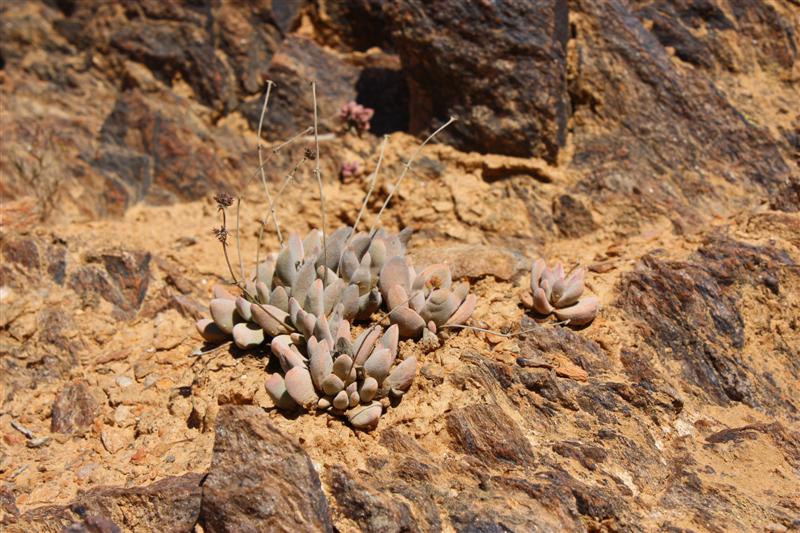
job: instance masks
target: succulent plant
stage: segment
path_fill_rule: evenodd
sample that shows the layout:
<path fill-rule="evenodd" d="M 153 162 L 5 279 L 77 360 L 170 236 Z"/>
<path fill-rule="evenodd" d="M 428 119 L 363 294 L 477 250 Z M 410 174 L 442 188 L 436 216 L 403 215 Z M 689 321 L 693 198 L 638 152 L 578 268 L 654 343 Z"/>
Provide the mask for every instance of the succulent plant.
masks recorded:
<path fill-rule="evenodd" d="M 280 335 L 272 339 L 271 350 L 278 359 L 284 374 L 276 373 L 269 376 L 265 389 L 280 409 L 303 409 L 309 411 L 327 411 L 332 414 L 346 416 L 351 425 L 358 429 L 372 429 L 376 427 L 383 410 L 380 400 L 387 397 L 401 398 L 410 387 L 416 374 L 417 359 L 412 356 L 395 365 L 399 338 L 397 326 L 391 326 L 382 334 L 380 326 L 367 327 L 355 340 L 351 340 L 349 321 L 327 322 L 323 317 L 314 324 L 314 333 L 305 339 L 290 335 Z"/>
<path fill-rule="evenodd" d="M 351 238 L 352 228 L 343 227 L 331 234 L 327 241 L 327 256 L 320 231 L 312 230 L 302 241 L 296 233 L 290 236 L 286 247 L 259 264 L 241 296 L 235 296 L 220 286 L 214 287 L 214 297 L 210 303 L 211 319 L 198 320 L 197 329 L 208 342 L 222 342 L 232 337 L 237 346 L 243 349 L 253 348 L 274 336 L 295 333 L 306 334 L 304 323 L 297 322 L 298 310 L 318 318 L 332 319 L 332 314 L 337 311 L 345 321 L 366 320 L 383 306 L 391 322 L 398 325 L 400 336 L 404 338 L 420 338 L 426 328 L 434 334 L 444 325 L 464 324 L 474 310 L 477 298 L 469 293 L 468 283 L 453 284 L 449 266 L 435 263 L 417 274 L 404 253 L 411 232 L 406 230 L 394 235 L 380 229 L 371 239 L 367 232 L 359 232 Z"/>
<path fill-rule="evenodd" d="M 543 315 L 553 314 L 560 320 L 567 321 L 569 325 L 574 325 L 578 326 L 588 324 L 596 317 L 599 307 L 599 299 L 595 296 L 583 296 L 584 289 L 585 269 L 581 268 L 576 269 L 567 276 L 561 263 L 557 263 L 553 268 L 549 268 L 544 260 L 540 258 L 532 263 L 530 292 L 526 294 L 522 301 L 524 305 Z"/>
<path fill-rule="evenodd" d="M 410 230 L 392 234 L 380 229 L 371 239 L 364 231 L 351 237 L 351 228 L 343 227 L 331 234 L 323 246 L 321 231 L 313 230 L 302 240 L 295 234 L 290 235 L 287 244 L 280 253 L 274 254 L 259 264 L 255 272 L 246 284 L 243 295 L 235 296 L 222 287 L 214 287 L 214 297 L 210 303 L 211 319 L 198 320 L 197 329 L 208 342 L 220 342 L 232 337 L 237 346 L 246 350 L 262 343 L 266 338 L 301 331 L 304 325 L 293 322 L 293 306 L 317 317 L 330 317 L 341 303 L 341 315 L 345 320 L 367 319 L 381 307 L 382 297 L 377 287 L 380 272 L 387 259 L 404 256 Z"/>
<path fill-rule="evenodd" d="M 342 163 L 340 171 L 340 175 L 343 181 L 346 182 L 361 173 L 361 166 L 358 162 L 354 161 L 347 161 Z"/>
<path fill-rule="evenodd" d="M 401 337 L 420 338 L 426 328 L 435 334 L 443 325 L 460 325 L 465 323 L 474 310 L 477 300 L 476 296 L 469 293 L 469 285 L 464 283 L 453 284 L 450 268 L 445 264 L 434 264 L 417 273 L 406 257 L 396 256 L 385 263 L 380 274 L 379 287 L 389 313 L 390 321 L 398 326 Z"/>
<path fill-rule="evenodd" d="M 370 122 L 374 114 L 374 110 L 359 104 L 354 101 L 350 101 L 341 107 L 339 113 L 339 117 L 344 123 L 346 129 L 355 131 L 359 134 L 370 130 Z"/>

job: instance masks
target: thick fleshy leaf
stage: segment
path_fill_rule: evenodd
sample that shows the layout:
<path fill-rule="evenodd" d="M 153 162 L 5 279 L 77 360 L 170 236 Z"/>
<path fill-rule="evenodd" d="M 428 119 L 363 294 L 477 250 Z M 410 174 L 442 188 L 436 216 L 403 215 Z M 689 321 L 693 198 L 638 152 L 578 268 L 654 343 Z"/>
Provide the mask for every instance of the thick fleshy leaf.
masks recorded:
<path fill-rule="evenodd" d="M 374 288 L 368 293 L 359 297 L 359 309 L 356 318 L 359 320 L 369 320 L 373 313 L 379 310 L 382 302 L 382 298 L 378 289 Z"/>
<path fill-rule="evenodd" d="M 352 250 L 359 259 L 364 256 L 371 244 L 371 240 L 367 232 L 359 232 L 350 239 L 350 243 L 348 245 L 348 249 Z"/>
<path fill-rule="evenodd" d="M 410 387 L 416 374 L 417 362 L 416 358 L 412 356 L 404 360 L 394 368 L 384 382 L 384 386 L 388 388 L 396 395 L 401 395 L 407 391 Z"/>
<path fill-rule="evenodd" d="M 270 290 L 266 284 L 260 281 L 255 283 L 256 291 L 256 295 L 260 303 L 265 304 L 270 304 Z"/>
<path fill-rule="evenodd" d="M 309 371 L 305 367 L 299 366 L 295 366 L 286 373 L 285 378 L 285 385 L 288 393 L 294 401 L 305 409 L 309 409 L 317 404 L 318 398 Z"/>
<path fill-rule="evenodd" d="M 553 309 L 548 300 L 546 293 L 546 289 L 541 287 L 537 287 L 534 291 L 533 296 L 533 309 L 540 314 L 547 315 L 551 313 Z"/>
<path fill-rule="evenodd" d="M 224 298 L 217 298 L 212 300 L 209 305 L 210 313 L 214 321 L 220 329 L 226 333 L 231 334 L 235 323 L 238 319 L 236 312 L 236 307 L 235 300 Z"/>
<path fill-rule="evenodd" d="M 407 306 L 402 306 L 392 311 L 390 315 L 390 320 L 399 327 L 399 333 L 401 338 L 419 338 L 425 326 L 425 322 L 421 316 Z"/>
<path fill-rule="evenodd" d="M 266 284 L 267 289 L 271 290 L 275 268 L 275 257 L 269 257 L 258 265 L 256 273 L 257 281 Z"/>
<path fill-rule="evenodd" d="M 288 313 L 271 305 L 253 305 L 251 308 L 253 321 L 263 328 L 268 335 L 273 337 L 279 335 L 289 333 L 292 329 L 287 325 L 289 317 Z"/>
<path fill-rule="evenodd" d="M 387 252 L 385 242 L 381 239 L 374 239 L 369 247 L 369 253 L 371 257 L 371 263 L 370 268 L 373 278 L 379 274 L 380 270 L 387 260 Z"/>
<path fill-rule="evenodd" d="M 379 385 L 376 379 L 368 375 L 364 380 L 359 390 L 360 400 L 364 402 L 371 402 L 375 396 L 378 390 Z"/>
<path fill-rule="evenodd" d="M 547 267 L 545 259 L 539 258 L 532 263 L 531 274 L 531 290 L 532 292 L 538 287 L 544 272 Z"/>
<path fill-rule="evenodd" d="M 322 249 L 322 232 L 317 229 L 312 229 L 306 236 L 302 243 L 303 245 L 304 261 L 312 260 L 312 264 L 315 261 Z"/>
<path fill-rule="evenodd" d="M 398 351 L 399 335 L 399 328 L 396 324 L 390 326 L 383 335 L 380 342 L 381 346 L 389 350 L 394 359 L 397 355 Z"/>
<path fill-rule="evenodd" d="M 242 297 L 237 297 L 235 301 L 236 309 L 237 314 L 243 319 L 247 321 L 251 320 L 252 316 L 251 309 L 251 304 L 246 300 Z"/>
<path fill-rule="evenodd" d="M 324 308 L 324 291 L 322 279 L 316 279 L 308 290 L 303 307 L 306 311 L 318 317 L 325 315 Z"/>
<path fill-rule="evenodd" d="M 452 277 L 450 269 L 448 265 L 439 263 L 431 265 L 424 269 L 415 279 L 412 288 L 413 291 L 424 290 L 425 294 L 437 289 L 445 289 L 450 287 L 452 283 Z"/>
<path fill-rule="evenodd" d="M 229 292 L 225 286 L 216 284 L 212 288 L 212 292 L 213 298 L 225 299 L 230 300 L 235 300 L 236 297 Z"/>
<path fill-rule="evenodd" d="M 334 282 L 330 283 L 323 291 L 324 310 L 325 315 L 329 315 L 332 311 L 341 301 L 343 292 L 347 286 L 343 280 L 337 278 Z M 352 318 L 351 316 L 346 318 Z"/>
<path fill-rule="evenodd" d="M 203 338 L 205 340 L 211 343 L 217 343 L 226 341 L 230 338 L 230 334 L 224 332 L 212 319 L 204 318 L 197 321 L 196 324 L 197 330 Z"/>
<path fill-rule="evenodd" d="M 385 348 L 376 348 L 364 364 L 364 370 L 366 374 L 375 378 L 379 383 L 383 381 L 389 373 L 393 362 L 393 358 L 390 351 Z"/>
<path fill-rule="evenodd" d="M 338 229 L 331 234 L 327 236 L 327 257 L 325 257 L 325 252 L 323 251 L 316 262 L 317 266 L 324 264 L 330 269 L 335 271 L 338 265 L 341 256 L 344 250 L 344 246 L 345 242 L 351 234 L 352 230 L 349 226 L 345 226 Z"/>
<path fill-rule="evenodd" d="M 361 398 L 357 389 L 357 383 L 353 381 L 345 390 L 349 396 L 349 405 L 351 408 L 356 406 L 361 402 Z"/>
<path fill-rule="evenodd" d="M 265 338 L 263 329 L 254 324 L 246 322 L 242 322 L 235 325 L 232 331 L 233 338 L 236 345 L 241 349 L 247 350 L 255 347 L 263 343 Z"/>
<path fill-rule="evenodd" d="M 379 326 L 374 326 L 365 330 L 358 336 L 353 344 L 353 348 L 355 355 L 356 366 L 362 366 L 372 352 L 375 345 L 382 332 L 382 328 Z"/>
<path fill-rule="evenodd" d="M 278 408 L 285 409 L 292 409 L 297 407 L 297 403 L 291 398 L 286 389 L 284 378 L 279 373 L 275 373 L 270 375 L 266 381 L 265 387 L 268 394 Z"/>
<path fill-rule="evenodd" d="M 349 344 L 351 336 L 350 324 L 348 320 L 344 319 L 340 321 L 339 326 L 337 330 L 334 335 L 334 338 L 337 339 L 337 346 L 338 344 L 338 340 L 343 340 L 347 342 L 351 351 L 352 351 L 352 345 Z"/>
<path fill-rule="evenodd" d="M 544 292 L 544 294 L 548 302 L 550 301 L 551 291 L 552 293 L 552 287 L 550 281 L 546 279 L 542 279 L 540 283 L 540 287 Z"/>
<path fill-rule="evenodd" d="M 284 247 L 278 255 L 276 263 L 275 272 L 284 286 L 291 286 L 294 282 L 297 275 L 297 269 L 298 265 L 302 259 L 303 253 L 302 242 L 297 234 L 291 234 L 288 239 L 287 246 Z"/>
<path fill-rule="evenodd" d="M 384 298 L 388 300 L 387 296 L 392 288 L 398 286 L 407 294 L 410 289 L 409 268 L 404 258 L 398 256 L 390 259 L 382 268 L 379 277 L 379 287 Z"/>
<path fill-rule="evenodd" d="M 551 292 L 554 284 L 559 278 L 556 267 L 551 268 L 547 267 L 544 271 L 540 280 L 539 285 L 541 288 L 545 289 L 548 299 L 550 299 Z"/>
<path fill-rule="evenodd" d="M 309 362 L 309 370 L 314 384 L 317 389 L 322 389 L 322 382 L 331 372 L 333 368 L 333 362 L 330 351 L 325 343 L 317 343 L 315 339 L 311 338 L 308 342 Z"/>
<path fill-rule="evenodd" d="M 408 303 L 409 307 L 418 313 L 424 308 L 426 301 L 425 294 L 421 291 L 417 291 L 411 298 Z"/>
<path fill-rule="evenodd" d="M 560 320 L 568 321 L 568 325 L 580 326 L 590 323 L 597 315 L 599 308 L 599 299 L 595 296 L 589 296 L 579 301 L 574 305 L 560 309 L 556 309 L 554 312 L 557 318 Z"/>
<path fill-rule="evenodd" d="M 363 295 L 369 291 L 372 287 L 372 276 L 370 268 L 370 256 L 367 252 L 364 256 L 360 265 L 350 278 L 349 283 L 357 285 L 359 288 L 359 293 Z"/>
<path fill-rule="evenodd" d="M 288 294 L 286 290 L 283 286 L 279 286 L 272 290 L 270 297 L 270 305 L 271 305 L 288 313 Z"/>
<path fill-rule="evenodd" d="M 352 409 L 348 414 L 348 420 L 355 429 L 369 430 L 376 428 L 379 422 L 382 411 L 381 403 L 375 402 L 368 406 L 358 406 Z"/>
<path fill-rule="evenodd" d="M 317 318 L 316 324 L 314 328 L 314 332 L 313 335 L 320 341 L 325 340 L 330 348 L 334 347 L 335 343 L 332 336 L 327 318 L 323 315 Z"/>
<path fill-rule="evenodd" d="M 343 390 L 339 391 L 333 399 L 332 404 L 334 408 L 340 411 L 343 411 L 349 407 L 349 394 Z"/>
<path fill-rule="evenodd" d="M 298 302 L 303 302 L 309 288 L 316 278 L 316 271 L 313 262 L 306 262 L 301 266 L 295 279 L 291 287 L 291 296 L 295 298 Z"/>
<path fill-rule="evenodd" d="M 563 294 L 566 287 L 566 280 L 562 278 L 558 278 L 554 283 L 551 292 L 550 290 L 549 300 L 553 305 L 560 299 Z"/>
<path fill-rule="evenodd" d="M 469 293 L 462 303 L 453 315 L 447 320 L 446 325 L 464 325 L 470 317 L 474 311 L 477 303 L 477 296 Z"/>
<path fill-rule="evenodd" d="M 387 306 L 389 310 L 404 306 L 408 304 L 409 296 L 405 289 L 400 285 L 395 285 L 389 289 L 388 293 L 385 295 Z M 421 294 L 421 292 L 417 294 Z"/>
<path fill-rule="evenodd" d="M 348 285 L 344 290 L 341 296 L 341 302 L 344 308 L 343 315 L 350 320 L 357 316 L 359 309 L 359 296 L 358 287 L 354 285 Z"/>
<path fill-rule="evenodd" d="M 339 326 L 343 319 L 342 314 L 343 310 L 343 306 L 337 305 L 333 312 L 329 316 L 328 320 L 330 335 L 332 344 L 335 345 L 335 341 L 338 337 Z"/>
<path fill-rule="evenodd" d="M 350 383 L 349 376 L 354 366 L 353 359 L 347 355 L 341 355 L 333 362 L 333 373 L 335 374 L 346 383 Z"/>
<path fill-rule="evenodd" d="M 342 278 L 349 281 L 357 270 L 360 264 L 359 260 L 356 255 L 352 250 L 348 250 L 343 254 L 340 272 Z"/>
<path fill-rule="evenodd" d="M 286 372 L 295 367 L 302 367 L 307 368 L 307 361 L 293 343 L 287 351 L 281 353 L 279 357 L 279 362 L 282 369 Z"/>
<path fill-rule="evenodd" d="M 280 358 L 286 354 L 290 349 L 292 342 L 290 335 L 279 335 L 274 337 L 273 337 L 270 343 L 271 350 L 273 354 Z"/>
<path fill-rule="evenodd" d="M 326 395 L 334 395 L 343 390 L 345 387 L 344 381 L 334 374 L 330 374 L 325 377 L 321 384 L 322 389 Z"/>
<path fill-rule="evenodd" d="M 426 321 L 432 321 L 438 325 L 444 324 L 456 311 L 461 302 L 457 296 L 449 289 L 439 289 L 432 292 L 425 305 L 420 312 L 420 316 Z"/>
<path fill-rule="evenodd" d="M 451 290 L 456 296 L 460 304 L 464 300 L 469 293 L 469 283 L 465 282 L 460 282 L 453 285 Z"/>
<path fill-rule="evenodd" d="M 562 308 L 570 306 L 576 303 L 582 294 L 584 289 L 585 270 L 583 268 L 579 268 L 566 280 L 564 290 L 560 297 L 554 301 L 554 306 L 558 308 Z"/>

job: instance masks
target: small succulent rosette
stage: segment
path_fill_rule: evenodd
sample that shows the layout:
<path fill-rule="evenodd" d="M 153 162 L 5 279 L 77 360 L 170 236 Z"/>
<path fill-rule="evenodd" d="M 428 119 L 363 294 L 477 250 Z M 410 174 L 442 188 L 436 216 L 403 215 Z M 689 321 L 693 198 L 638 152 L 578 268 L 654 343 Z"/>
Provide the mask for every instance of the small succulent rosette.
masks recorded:
<path fill-rule="evenodd" d="M 359 134 L 370 130 L 370 123 L 374 113 L 374 109 L 366 107 L 353 101 L 349 101 L 340 108 L 339 117 L 343 122 L 347 130 L 354 130 Z"/>
<path fill-rule="evenodd" d="M 333 415 L 345 416 L 354 428 L 365 430 L 374 429 L 390 400 L 402 397 L 410 387 L 416 374 L 417 361 L 413 356 L 397 362 L 399 334 L 397 326 L 391 326 L 383 333 L 378 325 L 365 329 L 355 340 L 351 342 L 350 324 L 345 320 L 330 324 L 323 319 L 314 324 L 314 334 L 305 342 L 299 337 L 283 335 L 272 338 L 271 349 L 280 362 L 283 373 L 270 374 L 265 387 L 278 408 L 285 409 L 302 409 L 308 411 L 326 411 Z"/>
<path fill-rule="evenodd" d="M 463 282 L 454 284 L 449 266 L 445 264 L 434 264 L 417 273 L 407 258 L 397 256 L 388 261 L 381 270 L 379 281 L 379 287 L 389 313 L 390 321 L 399 327 L 400 336 L 404 338 L 420 338 L 425 330 L 435 333 L 443 326 L 465 324 L 475 309 L 477 297 L 469 292 L 469 283 Z"/>
<path fill-rule="evenodd" d="M 558 320 L 565 321 L 567 325 L 582 326 L 590 323 L 598 315 L 599 305 L 599 300 L 595 295 L 584 296 L 584 281 L 586 273 L 585 269 L 581 268 L 576 269 L 567 276 L 561 263 L 557 263 L 553 268 L 548 267 L 544 260 L 540 258 L 534 261 L 532 266 L 530 292 L 526 292 L 523 297 L 523 304 L 527 307 L 542 315 L 555 315 Z"/>

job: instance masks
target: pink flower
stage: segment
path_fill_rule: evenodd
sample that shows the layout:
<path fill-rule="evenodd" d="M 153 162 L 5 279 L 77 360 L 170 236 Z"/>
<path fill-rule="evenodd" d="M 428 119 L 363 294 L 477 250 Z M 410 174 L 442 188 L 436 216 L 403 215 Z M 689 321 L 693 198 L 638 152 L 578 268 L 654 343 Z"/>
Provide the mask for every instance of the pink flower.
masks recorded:
<path fill-rule="evenodd" d="M 360 166 L 358 162 L 343 162 L 340 173 L 342 178 L 350 178 L 355 176 L 359 174 L 361 170 Z"/>
<path fill-rule="evenodd" d="M 374 110 L 363 106 L 354 101 L 350 101 L 341 107 L 339 113 L 339 117 L 344 123 L 347 130 L 354 130 L 359 134 L 370 130 L 370 121 L 374 114 Z"/>

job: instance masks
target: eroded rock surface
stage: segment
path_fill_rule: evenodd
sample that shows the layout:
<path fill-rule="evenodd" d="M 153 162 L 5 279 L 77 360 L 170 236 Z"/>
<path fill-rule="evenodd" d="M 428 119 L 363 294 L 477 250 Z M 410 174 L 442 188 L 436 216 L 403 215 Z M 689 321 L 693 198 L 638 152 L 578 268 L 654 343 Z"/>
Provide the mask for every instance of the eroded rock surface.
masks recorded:
<path fill-rule="evenodd" d="M 6 2 L 0 9 L 0 131 L 0 528 L 4 531 L 298 531 L 790 531 L 798 529 L 800 287 L 797 37 L 800 31 L 797 3 L 741 0 L 522 2 L 393 1 L 166 2 Z M 422 151 L 380 219 L 389 230 L 412 227 L 415 264 L 448 261 L 458 279 L 468 279 L 479 300 L 471 324 L 479 330 L 451 331 L 426 346 L 402 343 L 401 357 L 416 356 L 420 372 L 402 402 L 388 408 L 374 432 L 358 432 L 323 414 L 283 414 L 266 395 L 267 350 L 212 349 L 197 336 L 192 321 L 207 308 L 213 285 L 231 281 L 221 246 L 210 231 L 222 223 L 211 193 L 242 194 L 240 245 L 235 243 L 234 211 L 228 213 L 230 261 L 236 274 L 252 269 L 261 221 L 269 211 L 256 173 L 255 139 L 267 76 L 276 81 L 264 127 L 267 181 L 273 192 L 287 180 L 276 208 L 284 234 L 321 226 L 320 196 L 306 149 L 316 149 L 313 137 L 302 136 L 273 157 L 271 147 L 312 124 L 310 79 L 318 80 L 320 147 L 328 231 L 357 219 L 384 133 L 390 133 L 380 175 L 359 228 L 368 228 L 420 141 L 413 133 L 430 131 L 454 112 L 461 119 Z M 577 329 L 527 315 L 520 304 L 533 256 L 588 267 L 587 290 L 599 297 L 601 312 L 591 325 Z M 370 132 L 345 133 L 336 114 L 351 98 L 376 110 Z M 267 220 L 259 257 L 280 247 L 273 225 Z M 339 180 L 344 164 L 359 171 Z M 286 174 L 305 157 L 290 181 Z"/>
<path fill-rule="evenodd" d="M 268 530 L 303 531 L 333 531 L 327 502 L 321 488 L 319 478 L 310 459 L 304 451 L 270 423 L 265 413 L 257 407 L 227 405 L 221 409 L 217 419 L 214 453 L 210 470 L 203 484 L 203 499 L 200 523 L 208 532 L 254 532 Z"/>

